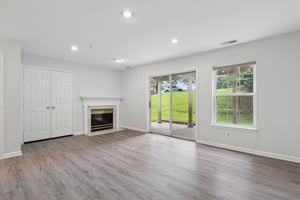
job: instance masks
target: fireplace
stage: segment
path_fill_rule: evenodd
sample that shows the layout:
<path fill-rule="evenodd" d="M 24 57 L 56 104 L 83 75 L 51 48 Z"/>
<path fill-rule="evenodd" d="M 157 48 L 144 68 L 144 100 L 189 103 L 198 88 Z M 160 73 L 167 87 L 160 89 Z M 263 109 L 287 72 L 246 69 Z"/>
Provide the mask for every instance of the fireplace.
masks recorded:
<path fill-rule="evenodd" d="M 99 131 L 113 128 L 113 108 L 99 108 L 95 109 L 91 109 L 91 132 Z"/>
<path fill-rule="evenodd" d="M 91 136 L 105 134 L 121 130 L 119 122 L 119 106 L 123 98 L 109 97 L 81 97 L 83 105 L 84 127 L 84 134 Z"/>

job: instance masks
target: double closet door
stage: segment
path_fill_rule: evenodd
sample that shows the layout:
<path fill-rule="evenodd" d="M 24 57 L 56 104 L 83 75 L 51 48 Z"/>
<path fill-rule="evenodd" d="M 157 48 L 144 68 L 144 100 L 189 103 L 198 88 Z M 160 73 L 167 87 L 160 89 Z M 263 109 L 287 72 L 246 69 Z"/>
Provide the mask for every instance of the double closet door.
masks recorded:
<path fill-rule="evenodd" d="M 70 72 L 57 71 L 32 67 L 25 67 L 24 68 L 24 142 L 39 140 L 69 135 L 73 134 L 73 119 L 72 121 L 73 111 L 72 100 L 73 96 L 72 81 L 73 83 L 72 73 Z"/>

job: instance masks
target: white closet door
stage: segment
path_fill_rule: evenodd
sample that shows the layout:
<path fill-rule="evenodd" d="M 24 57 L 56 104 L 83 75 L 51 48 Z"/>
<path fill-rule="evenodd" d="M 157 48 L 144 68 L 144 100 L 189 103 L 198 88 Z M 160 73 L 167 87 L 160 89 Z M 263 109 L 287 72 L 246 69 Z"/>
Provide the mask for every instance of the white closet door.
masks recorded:
<path fill-rule="evenodd" d="M 51 119 L 50 101 L 50 81 L 51 83 L 50 75 L 50 71 L 37 69 L 33 68 L 25 68 L 24 71 L 24 142 L 25 142 L 50 138 L 51 133 L 50 130 L 50 123 Z"/>
<path fill-rule="evenodd" d="M 52 93 L 51 91 L 52 99 L 52 121 L 51 125 L 52 127 L 51 131 L 52 133 L 52 137 L 56 137 L 73 134 L 72 125 L 73 120 L 72 119 L 72 114 L 73 116 L 72 109 L 72 73 L 63 72 L 59 72 L 53 71 L 52 74 L 52 82 L 51 87 Z"/>

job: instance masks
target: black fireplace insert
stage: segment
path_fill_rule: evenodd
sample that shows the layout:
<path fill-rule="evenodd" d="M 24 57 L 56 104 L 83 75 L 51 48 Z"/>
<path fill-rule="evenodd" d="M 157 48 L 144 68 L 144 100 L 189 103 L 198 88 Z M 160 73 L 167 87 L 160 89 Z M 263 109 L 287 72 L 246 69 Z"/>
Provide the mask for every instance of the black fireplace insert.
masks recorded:
<path fill-rule="evenodd" d="M 113 109 L 111 108 L 106 108 L 102 109 L 92 109 L 91 112 L 91 132 L 103 130 L 110 129 L 114 128 L 113 127 Z"/>

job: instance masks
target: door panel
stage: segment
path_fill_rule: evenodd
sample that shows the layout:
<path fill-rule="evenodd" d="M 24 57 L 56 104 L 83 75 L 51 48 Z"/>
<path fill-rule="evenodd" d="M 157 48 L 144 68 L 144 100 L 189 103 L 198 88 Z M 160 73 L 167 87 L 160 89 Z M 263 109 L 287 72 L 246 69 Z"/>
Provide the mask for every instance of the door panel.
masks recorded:
<path fill-rule="evenodd" d="M 195 72 L 186 72 L 188 73 L 173 74 L 171 75 L 172 89 L 173 87 L 172 94 L 172 136 L 186 139 L 191 140 L 196 140 L 196 98 L 195 94 L 196 94 L 195 90 L 196 74 Z"/>
<path fill-rule="evenodd" d="M 72 117 L 73 116 L 72 109 L 72 73 L 58 72 L 52 72 L 52 108 L 52 137 L 56 137 L 61 136 L 73 134 L 72 125 L 73 122 Z"/>
<path fill-rule="evenodd" d="M 160 77 L 152 77 L 150 80 L 150 86 L 151 84 L 150 93 L 150 111 L 151 120 L 150 131 L 154 133 L 157 133 L 165 135 L 170 135 L 170 94 L 171 92 L 170 87 L 169 76 L 162 76 Z"/>
<path fill-rule="evenodd" d="M 50 73 L 49 71 L 31 68 L 25 68 L 24 71 L 24 142 L 45 139 L 50 137 L 50 92 Z"/>

